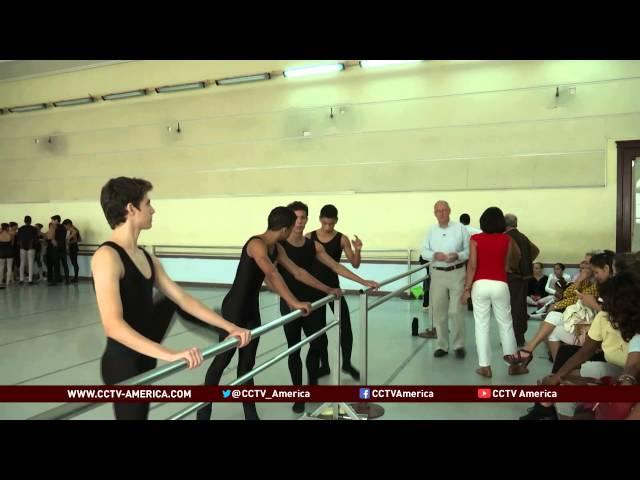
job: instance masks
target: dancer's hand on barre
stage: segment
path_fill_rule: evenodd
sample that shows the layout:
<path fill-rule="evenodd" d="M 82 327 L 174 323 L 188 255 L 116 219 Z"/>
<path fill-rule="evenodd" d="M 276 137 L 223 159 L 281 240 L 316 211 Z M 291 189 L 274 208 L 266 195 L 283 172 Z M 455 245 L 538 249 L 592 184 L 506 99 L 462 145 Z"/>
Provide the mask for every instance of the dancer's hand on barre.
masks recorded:
<path fill-rule="evenodd" d="M 247 329 L 236 327 L 229 331 L 228 334 L 229 337 L 237 337 L 240 342 L 238 348 L 242 348 L 251 342 L 251 331 Z"/>
<path fill-rule="evenodd" d="M 302 302 L 298 301 L 291 304 L 290 307 L 293 310 L 299 309 L 303 311 L 302 315 L 304 316 L 308 316 L 311 311 L 311 303 L 309 302 Z"/>
<path fill-rule="evenodd" d="M 201 353 L 198 348 L 194 347 L 187 350 L 181 352 L 173 353 L 168 359 L 169 362 L 176 361 L 182 359 L 187 360 L 189 370 L 198 366 L 203 362 L 203 358 Z"/>
<path fill-rule="evenodd" d="M 378 289 L 379 287 L 379 286 L 378 282 L 373 281 L 369 280 L 365 280 L 364 285 L 365 286 L 369 288 L 372 288 L 374 291 Z"/>
<path fill-rule="evenodd" d="M 332 288 L 326 293 L 329 295 L 335 295 L 337 299 L 341 298 L 343 294 L 342 290 L 338 288 Z"/>

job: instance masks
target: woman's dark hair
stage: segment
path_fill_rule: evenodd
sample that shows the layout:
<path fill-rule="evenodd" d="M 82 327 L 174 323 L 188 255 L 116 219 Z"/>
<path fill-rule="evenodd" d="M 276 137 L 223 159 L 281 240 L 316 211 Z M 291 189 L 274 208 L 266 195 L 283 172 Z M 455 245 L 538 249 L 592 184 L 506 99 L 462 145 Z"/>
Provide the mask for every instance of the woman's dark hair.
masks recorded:
<path fill-rule="evenodd" d="M 640 276 L 630 271 L 626 271 L 609 278 L 599 289 L 600 296 L 603 300 L 603 310 L 607 312 L 609 316 L 609 320 L 614 328 L 619 330 L 624 341 L 629 342 L 635 334 L 640 334 Z"/>
<path fill-rule="evenodd" d="M 602 269 L 606 266 L 608 266 L 610 271 L 613 272 L 613 264 L 615 253 L 606 249 L 603 253 L 598 253 L 592 256 L 590 261 L 591 265 Z"/>
<path fill-rule="evenodd" d="M 480 218 L 480 224 L 481 230 L 485 233 L 504 233 L 506 229 L 506 224 L 504 215 L 501 209 L 497 207 L 488 207 L 482 214 Z"/>
<path fill-rule="evenodd" d="M 564 264 L 559 262 L 557 264 L 556 262 L 554 266 L 559 266 L 562 271 L 564 271 L 566 268 Z"/>

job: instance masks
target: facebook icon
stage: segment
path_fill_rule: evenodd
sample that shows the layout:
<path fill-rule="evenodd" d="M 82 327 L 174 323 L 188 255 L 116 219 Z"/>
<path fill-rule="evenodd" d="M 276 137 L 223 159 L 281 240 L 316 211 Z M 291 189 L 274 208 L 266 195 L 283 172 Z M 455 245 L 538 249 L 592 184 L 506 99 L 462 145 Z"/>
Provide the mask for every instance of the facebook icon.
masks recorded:
<path fill-rule="evenodd" d="M 370 397 L 370 389 L 368 388 L 360 388 L 359 393 L 359 398 L 362 399 L 369 399 Z"/>

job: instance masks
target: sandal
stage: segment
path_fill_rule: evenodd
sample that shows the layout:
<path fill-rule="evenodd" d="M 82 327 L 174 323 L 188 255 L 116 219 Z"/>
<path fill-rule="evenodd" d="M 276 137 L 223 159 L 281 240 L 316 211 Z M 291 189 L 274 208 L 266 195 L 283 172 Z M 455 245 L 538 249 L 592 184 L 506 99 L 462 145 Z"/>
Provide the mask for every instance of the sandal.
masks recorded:
<path fill-rule="evenodd" d="M 533 352 L 525 349 L 519 349 L 514 356 L 516 360 L 515 364 L 520 364 L 525 368 L 530 364 L 533 359 Z M 521 352 L 527 353 L 528 355 L 527 357 L 523 358 L 521 354 Z"/>

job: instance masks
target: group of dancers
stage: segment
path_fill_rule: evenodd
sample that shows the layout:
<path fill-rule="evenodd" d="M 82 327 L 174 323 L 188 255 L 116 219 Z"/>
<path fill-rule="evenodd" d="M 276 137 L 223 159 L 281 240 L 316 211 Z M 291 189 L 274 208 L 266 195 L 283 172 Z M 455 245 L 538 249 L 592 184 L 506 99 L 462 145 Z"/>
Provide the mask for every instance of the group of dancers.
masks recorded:
<path fill-rule="evenodd" d="M 181 315 L 207 323 L 217 330 L 221 341 L 228 337 L 237 337 L 239 356 L 237 374 L 241 377 L 254 367 L 259 338 L 251 338 L 251 331 L 261 325 L 259 295 L 263 282 L 280 297 L 280 312 L 284 315 L 299 308 L 304 316 L 285 325 L 284 331 L 289 347 L 299 343 L 303 332 L 309 336 L 326 326 L 326 307 L 311 311 L 311 303 L 327 295 L 334 295 L 342 301 L 340 314 L 342 369 L 358 381 L 360 372 L 351 364 L 353 338 L 348 307 L 339 285 L 339 275 L 369 288 L 379 288 L 375 281 L 365 280 L 339 263 L 343 251 L 354 269 L 360 266 L 362 242 L 357 236 L 352 240 L 335 229 L 339 211 L 332 205 L 325 205 L 320 212 L 320 228 L 305 235 L 309 207 L 300 201 L 277 207 L 269 213 L 266 231 L 250 237 L 243 246 L 234 281 L 222 304 L 221 314 L 205 306 L 170 279 L 159 261 L 137 244 L 140 231 L 151 228 L 154 211 L 149 196 L 153 184 L 143 179 L 119 177 L 109 180 L 102 189 L 100 200 L 106 218 L 113 232 L 110 238 L 99 247 L 92 258 L 91 268 L 100 315 L 107 338 L 107 345 L 101 360 L 102 377 L 106 384 L 115 384 L 154 368 L 158 359 L 169 361 L 184 359 L 191 369 L 203 363 L 202 353 L 196 347 L 177 352 L 160 344 L 176 309 Z M 330 373 L 326 333 L 310 342 L 306 364 L 309 385 L 317 384 L 319 378 Z M 206 372 L 204 385 L 217 385 L 235 353 L 234 349 L 217 355 Z M 115 419 L 147 419 L 149 403 L 114 403 Z M 288 364 L 293 385 L 302 385 L 302 360 L 298 351 L 289 355 Z M 242 403 L 246 420 L 259 420 L 255 402 Z M 212 406 L 210 402 L 196 412 L 199 420 L 211 419 Z M 167 301 L 160 307 L 153 299 L 153 287 L 166 296 Z M 306 406 L 298 401 L 293 406 L 293 412 L 302 413 Z"/>

